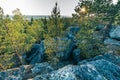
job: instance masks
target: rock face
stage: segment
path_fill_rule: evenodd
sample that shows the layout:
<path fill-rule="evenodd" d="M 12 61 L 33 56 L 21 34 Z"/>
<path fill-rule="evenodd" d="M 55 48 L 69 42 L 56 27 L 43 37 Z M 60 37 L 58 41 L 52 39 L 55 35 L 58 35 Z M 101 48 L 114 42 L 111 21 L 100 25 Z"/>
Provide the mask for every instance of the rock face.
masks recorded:
<path fill-rule="evenodd" d="M 60 60 L 65 60 L 69 58 L 71 54 L 71 53 L 75 46 L 74 42 L 70 39 L 66 38 L 59 38 L 58 48 L 59 52 L 55 55 L 58 56 Z"/>
<path fill-rule="evenodd" d="M 9 70 L 0 72 L 0 80 L 23 80 L 25 75 L 27 74 L 25 73 L 29 70 L 28 69 L 32 67 L 31 65 L 25 65 L 18 68 L 10 69 Z"/>
<path fill-rule="evenodd" d="M 35 64 L 33 68 L 31 69 L 33 74 L 45 74 L 54 70 L 50 65 L 49 63 L 45 62 L 43 63 L 39 63 Z"/>
<path fill-rule="evenodd" d="M 72 56 L 72 57 L 76 64 L 77 63 L 80 61 L 80 53 L 81 53 L 80 49 L 75 49 L 74 51 L 73 49 Z"/>
<path fill-rule="evenodd" d="M 120 46 L 120 41 L 119 41 L 115 39 L 107 38 L 109 39 L 105 39 L 104 43 L 106 46 L 106 48 L 108 52 L 106 53 L 114 53 L 119 54 Z"/>
<path fill-rule="evenodd" d="M 120 26 L 116 27 L 113 31 L 110 32 L 110 37 L 115 39 L 120 40 Z"/>
<path fill-rule="evenodd" d="M 69 58 L 71 54 L 73 49 L 74 49 L 76 41 L 75 40 L 75 34 L 81 29 L 79 27 L 73 26 L 71 28 L 70 26 L 68 33 L 67 31 L 67 36 L 62 38 L 58 38 L 58 50 L 59 50 L 56 54 L 57 58 L 58 56 L 60 60 L 65 60 Z M 44 39 L 40 44 L 34 44 L 31 49 L 27 54 L 26 57 L 27 55 L 26 59 L 28 63 L 29 62 L 31 64 L 39 63 L 43 61 L 45 55 L 46 45 L 45 47 L 46 44 Z M 57 41 L 55 40 L 57 39 L 53 38 L 54 41 Z"/>
<path fill-rule="evenodd" d="M 33 64 L 41 62 L 44 58 L 44 42 L 42 40 L 40 44 L 34 44 L 31 49 L 29 53 L 28 51 L 27 57 L 27 61 L 31 64 Z"/>
<path fill-rule="evenodd" d="M 104 43 L 104 44 L 114 46 L 119 46 L 120 48 L 120 41 L 113 39 L 109 38 L 105 40 Z"/>
<path fill-rule="evenodd" d="M 48 74 L 37 76 L 32 80 L 119 80 L 120 80 L 120 67 L 110 62 L 103 59 L 100 60 L 92 61 L 91 61 L 81 65 L 69 65 L 62 68 L 56 71 L 54 71 Z M 43 78 L 44 75 L 44 79 Z"/>
<path fill-rule="evenodd" d="M 120 57 L 118 56 L 113 55 L 115 54 L 103 54 L 105 55 L 100 55 L 95 57 L 91 59 L 92 61 L 97 60 L 103 59 L 113 63 L 116 65 L 120 66 Z"/>

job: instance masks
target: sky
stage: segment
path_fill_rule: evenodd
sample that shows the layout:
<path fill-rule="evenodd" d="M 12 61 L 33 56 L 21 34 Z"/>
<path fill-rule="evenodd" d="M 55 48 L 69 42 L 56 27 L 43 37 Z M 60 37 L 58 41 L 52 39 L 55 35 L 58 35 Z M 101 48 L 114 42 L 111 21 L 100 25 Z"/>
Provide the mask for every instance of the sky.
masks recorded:
<path fill-rule="evenodd" d="M 71 16 L 72 14 L 73 12 L 74 14 L 75 5 L 76 7 L 79 1 L 80 0 L 0 0 L 0 5 L 3 9 L 6 16 L 6 14 L 12 15 L 12 11 L 16 9 L 17 8 L 19 8 L 22 14 L 25 15 L 50 15 L 53 7 L 55 6 L 55 2 L 58 2 L 58 5 L 61 11 L 61 15 L 67 16 Z M 114 0 L 115 3 L 117 0 Z"/>
<path fill-rule="evenodd" d="M 50 15 L 53 7 L 55 6 L 55 2 L 58 2 L 58 5 L 61 11 L 61 15 L 69 16 L 73 15 L 71 14 L 74 13 L 74 9 L 76 5 L 77 5 L 79 0 L 0 0 L 0 5 L 3 9 L 5 14 L 7 14 L 12 15 L 12 11 L 16 9 L 17 8 L 19 8 L 22 14 L 25 15 Z"/>

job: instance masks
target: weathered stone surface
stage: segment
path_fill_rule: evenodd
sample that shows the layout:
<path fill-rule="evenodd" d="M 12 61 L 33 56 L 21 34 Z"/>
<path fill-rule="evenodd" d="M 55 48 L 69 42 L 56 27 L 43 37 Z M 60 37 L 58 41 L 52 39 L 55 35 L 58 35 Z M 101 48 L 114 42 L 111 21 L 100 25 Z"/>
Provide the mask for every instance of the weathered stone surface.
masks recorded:
<path fill-rule="evenodd" d="M 109 33 L 110 37 L 115 39 L 120 40 L 120 26 L 117 27 L 112 31 Z"/>
<path fill-rule="evenodd" d="M 18 68 L 15 68 L 4 71 L 0 72 L 0 80 L 23 80 L 25 75 L 27 75 L 25 73 L 28 68 L 32 66 L 29 65 L 25 65 Z"/>
<path fill-rule="evenodd" d="M 105 79 L 110 80 L 120 80 L 120 67 L 108 61 L 101 59 L 103 60 L 98 60 L 90 62 L 89 63 L 93 65 L 94 65 L 94 66 L 101 75 L 104 76 Z"/>
<path fill-rule="evenodd" d="M 50 67 L 50 64 L 46 62 L 42 63 L 36 63 L 32 69 L 31 69 L 33 74 L 45 74 L 50 72 L 54 70 L 52 67 L 51 65 Z"/>
<path fill-rule="evenodd" d="M 72 56 L 72 57 L 76 64 L 77 63 L 80 61 L 80 53 L 81 53 L 80 49 L 75 49 L 74 51 L 73 49 Z"/>
<path fill-rule="evenodd" d="M 27 61 L 31 64 L 39 63 L 40 62 L 44 59 L 44 54 L 45 56 L 44 51 L 44 42 L 42 40 L 40 44 L 34 44 L 32 47 L 31 51 L 29 53 L 28 51 L 27 57 Z"/>
<path fill-rule="evenodd" d="M 107 53 L 113 53 L 118 54 L 120 49 L 120 41 L 113 39 L 109 38 L 105 40 L 104 43 L 106 46 Z"/>
<path fill-rule="evenodd" d="M 120 61 L 120 57 L 116 56 L 112 54 L 105 54 L 103 55 L 97 56 L 94 58 L 80 62 L 80 64 L 76 65 L 68 65 L 55 71 L 54 70 L 49 63 L 46 62 L 42 63 L 38 63 L 32 66 L 30 65 L 25 65 L 18 68 L 11 69 L 6 71 L 0 72 L 0 80 L 25 80 L 29 79 L 34 80 L 120 80 L 120 66 L 119 68 Z"/>
<path fill-rule="evenodd" d="M 80 27 L 76 26 L 72 26 L 67 29 L 68 30 L 67 35 L 67 37 L 70 39 L 75 39 L 75 33 L 76 35 L 79 30 L 80 32 Z"/>
<path fill-rule="evenodd" d="M 113 39 L 109 38 L 105 40 L 104 43 L 104 44 L 114 46 L 119 46 L 120 48 L 120 41 Z"/>
<path fill-rule="evenodd" d="M 48 80 L 46 79 L 51 80 L 119 80 L 120 78 L 120 67 L 108 61 L 101 59 L 103 60 L 99 60 L 88 62 L 85 64 L 79 65 L 81 66 L 69 65 L 64 67 L 56 71 L 54 71 L 48 74 L 37 76 L 33 79 L 36 80 Z"/>
<path fill-rule="evenodd" d="M 120 66 L 120 57 L 116 55 L 112 54 L 109 54 L 105 53 L 107 54 L 97 56 L 91 59 L 92 61 L 97 60 L 103 59 L 113 63 L 116 65 Z"/>
<path fill-rule="evenodd" d="M 97 60 L 84 63 L 85 64 L 75 65 L 69 65 L 62 68 L 58 70 L 52 72 L 48 74 L 40 75 L 35 77 L 34 80 L 120 80 L 120 67 L 110 62 L 103 59 L 99 60 Z"/>
<path fill-rule="evenodd" d="M 56 53 L 56 56 L 61 60 L 66 60 L 70 57 L 71 53 L 75 46 L 74 42 L 70 39 L 66 38 L 59 38 L 58 49 L 59 52 Z"/>

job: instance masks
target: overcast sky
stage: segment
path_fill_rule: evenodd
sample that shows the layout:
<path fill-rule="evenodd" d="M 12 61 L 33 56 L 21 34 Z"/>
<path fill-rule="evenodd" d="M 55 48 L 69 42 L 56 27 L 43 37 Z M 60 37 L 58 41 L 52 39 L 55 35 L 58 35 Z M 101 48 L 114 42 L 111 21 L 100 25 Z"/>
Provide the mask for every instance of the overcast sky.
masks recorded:
<path fill-rule="evenodd" d="M 14 9 L 19 8 L 22 13 L 22 14 L 27 15 L 50 15 L 53 7 L 55 6 L 55 2 L 57 1 L 60 9 L 61 11 L 61 15 L 69 16 L 73 15 L 71 14 L 74 13 L 74 9 L 76 5 L 77 5 L 79 0 L 0 0 L 0 6 L 4 9 L 4 13 L 7 14 L 11 15 L 13 10 L 16 10 Z M 117 0 L 113 0 L 115 1 Z"/>
<path fill-rule="evenodd" d="M 74 11 L 75 6 L 77 5 L 79 0 L 4 0 L 0 0 L 0 5 L 3 9 L 5 14 L 7 14 L 11 15 L 13 10 L 16 10 L 14 9 L 19 8 L 22 13 L 22 14 L 27 15 L 50 15 L 53 7 L 55 6 L 55 2 L 57 1 L 58 3 L 58 5 L 61 11 L 61 15 L 70 16 L 71 16 L 71 15 Z"/>

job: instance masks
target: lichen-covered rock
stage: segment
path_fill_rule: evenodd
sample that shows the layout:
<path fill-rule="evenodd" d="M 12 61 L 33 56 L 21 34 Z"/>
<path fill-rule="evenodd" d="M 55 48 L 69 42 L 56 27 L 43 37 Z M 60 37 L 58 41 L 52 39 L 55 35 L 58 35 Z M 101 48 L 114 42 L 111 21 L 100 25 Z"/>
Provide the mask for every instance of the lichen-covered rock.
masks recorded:
<path fill-rule="evenodd" d="M 42 40 L 40 44 L 34 44 L 31 49 L 30 52 L 27 53 L 26 61 L 27 60 L 30 64 L 41 63 L 39 62 L 43 61 L 45 55 L 44 52 L 44 40 L 43 42 Z"/>
<path fill-rule="evenodd" d="M 80 57 L 80 53 L 81 53 L 80 49 L 75 49 L 74 51 L 73 49 L 72 56 L 72 57 L 75 62 L 76 63 L 77 63 L 81 60 Z"/>
<path fill-rule="evenodd" d="M 91 59 L 91 61 L 103 59 L 113 63 L 116 65 L 120 66 L 120 57 L 114 54 L 109 54 L 105 53 L 107 54 L 97 56 Z"/>
<path fill-rule="evenodd" d="M 42 63 L 36 63 L 32 69 L 31 69 L 33 74 L 45 74 L 50 72 L 54 70 L 50 64 L 46 62 Z"/>
<path fill-rule="evenodd" d="M 119 46 L 120 48 L 120 41 L 113 39 L 109 38 L 104 40 L 104 44 L 112 46 Z"/>
<path fill-rule="evenodd" d="M 120 67 L 108 61 L 101 59 L 103 60 L 98 60 L 90 62 L 89 63 L 93 65 L 94 65 L 94 66 L 101 75 L 104 76 L 105 79 L 108 80 L 120 80 Z"/>
<path fill-rule="evenodd" d="M 25 73 L 27 68 L 32 66 L 28 65 L 25 65 L 18 68 L 15 68 L 4 71 L 0 72 L 0 80 L 23 80 L 23 78 L 26 74 Z"/>
<path fill-rule="evenodd" d="M 120 40 L 120 26 L 117 27 L 112 31 L 109 33 L 110 37 L 115 39 Z"/>
<path fill-rule="evenodd" d="M 70 39 L 69 40 L 66 36 L 65 38 L 58 38 L 58 43 L 57 44 L 58 46 L 56 54 L 56 57 L 58 57 L 60 61 L 65 60 L 66 60 L 70 57 L 71 53 L 75 46 L 74 42 Z"/>
<path fill-rule="evenodd" d="M 51 72 L 48 74 L 40 75 L 35 77 L 33 80 L 120 80 L 120 67 L 110 62 L 103 59 L 99 60 L 97 60 L 84 63 L 85 64 L 75 65 L 69 65 L 55 71 Z"/>

